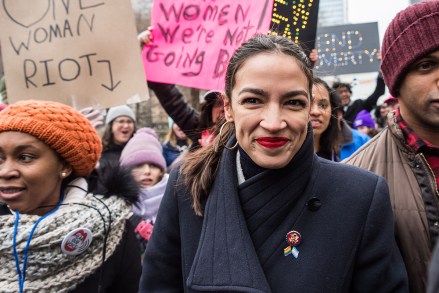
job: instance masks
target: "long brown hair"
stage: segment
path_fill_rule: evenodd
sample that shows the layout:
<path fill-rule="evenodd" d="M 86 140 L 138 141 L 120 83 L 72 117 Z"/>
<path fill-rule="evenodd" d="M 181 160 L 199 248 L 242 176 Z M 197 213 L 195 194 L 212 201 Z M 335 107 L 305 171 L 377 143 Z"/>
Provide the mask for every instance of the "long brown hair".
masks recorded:
<path fill-rule="evenodd" d="M 313 81 L 315 85 L 320 85 L 324 87 L 328 93 L 330 102 L 331 110 L 331 115 L 329 124 L 327 128 L 321 135 L 318 152 L 320 153 L 330 154 L 334 153 L 338 155 L 340 150 L 341 138 L 341 131 L 338 125 L 338 110 L 342 107 L 339 95 L 335 89 L 329 87 L 329 86 L 325 81 L 318 77 L 314 77 Z"/>
<path fill-rule="evenodd" d="M 106 125 L 102 139 L 102 143 L 103 147 L 102 152 L 104 153 L 110 151 L 111 151 L 116 148 L 117 148 L 118 145 L 114 142 L 114 135 L 112 129 L 113 124 L 115 120 L 115 119 Z M 134 128 L 131 137 L 133 137 L 137 129 L 136 123 L 134 123 Z"/>
<path fill-rule="evenodd" d="M 233 123 L 227 123 L 222 131 L 221 136 L 217 135 L 220 124 L 217 124 L 213 130 L 216 135 L 214 141 L 206 147 L 203 147 L 194 152 L 187 154 L 182 164 L 180 173 L 184 174 L 184 182 L 186 187 L 192 198 L 192 206 L 197 216 L 202 216 L 203 212 L 203 206 L 207 198 L 215 178 L 224 145 L 235 131 Z M 263 53 L 282 53 L 294 57 L 308 80 L 308 85 L 310 96 L 312 91 L 313 75 L 310 63 L 301 47 L 289 39 L 278 36 L 268 35 L 256 35 L 236 50 L 229 62 L 226 73 L 225 89 L 226 97 L 230 102 L 233 88 L 236 82 L 235 78 L 236 74 L 246 60 L 251 57 Z M 224 119 L 218 123 L 225 123 Z"/>

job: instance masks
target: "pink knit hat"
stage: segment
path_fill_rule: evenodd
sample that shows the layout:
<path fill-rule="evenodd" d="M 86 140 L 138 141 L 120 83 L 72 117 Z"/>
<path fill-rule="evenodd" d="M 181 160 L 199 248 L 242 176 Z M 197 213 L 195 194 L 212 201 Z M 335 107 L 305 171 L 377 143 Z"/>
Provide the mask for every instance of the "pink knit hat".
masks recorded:
<path fill-rule="evenodd" d="M 163 157 L 161 144 L 156 133 L 153 129 L 147 127 L 138 129 L 132 138 L 128 142 L 121 153 L 120 162 L 121 165 L 127 167 L 132 167 L 143 164 L 148 163 L 153 164 L 159 167 L 164 171 L 166 170 L 166 162 L 164 157 Z"/>
<path fill-rule="evenodd" d="M 439 0 L 420 2 L 410 6 L 397 14 L 388 27 L 384 36 L 381 50 L 382 54 L 381 70 L 386 84 L 392 96 L 398 97 L 398 91 L 401 83 L 407 72 L 409 67 L 413 62 L 434 51 L 439 49 Z"/>

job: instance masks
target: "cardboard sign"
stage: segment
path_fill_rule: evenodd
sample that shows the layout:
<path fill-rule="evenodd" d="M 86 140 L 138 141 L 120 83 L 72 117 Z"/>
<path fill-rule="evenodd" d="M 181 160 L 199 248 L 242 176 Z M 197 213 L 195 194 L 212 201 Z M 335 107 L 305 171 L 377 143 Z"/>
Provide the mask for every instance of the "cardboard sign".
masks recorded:
<path fill-rule="evenodd" d="M 269 33 L 286 37 L 295 41 L 295 43 L 300 44 L 307 54 L 315 47 L 315 43 L 317 26 L 319 4 L 319 0 L 294 0 L 290 1 L 278 0 L 274 0 L 274 5 L 272 18 Z"/>
<path fill-rule="evenodd" d="M 140 48 L 137 41 L 132 10 L 129 2 L 122 0 L 33 0 L 0 0 L 0 24 L 2 28 L 1 39 L 3 58 L 9 102 L 32 98 L 57 101 L 71 105 L 77 109 L 89 106 L 104 108 L 114 105 L 145 99 L 149 96 L 140 59 Z"/>
<path fill-rule="evenodd" d="M 316 45 L 317 53 L 319 58 L 315 68 L 316 72 L 320 76 L 336 75 L 369 72 L 375 72 L 379 71 L 380 60 L 378 59 L 378 55 L 380 48 L 378 30 L 378 23 L 370 23 L 356 24 L 319 28 L 317 32 Z"/>
<path fill-rule="evenodd" d="M 220 1 L 212 0 L 155 0 L 152 13 L 153 35 L 153 45 L 144 47 L 143 54 L 145 70 L 149 80 L 158 82 L 173 83 L 201 89 L 215 89 L 222 90 L 224 86 L 224 77 L 228 62 L 236 48 L 258 32 L 267 33 L 270 22 L 273 4 L 273 0 L 263 0 L 259 1 L 249 0 L 224 0 Z"/>

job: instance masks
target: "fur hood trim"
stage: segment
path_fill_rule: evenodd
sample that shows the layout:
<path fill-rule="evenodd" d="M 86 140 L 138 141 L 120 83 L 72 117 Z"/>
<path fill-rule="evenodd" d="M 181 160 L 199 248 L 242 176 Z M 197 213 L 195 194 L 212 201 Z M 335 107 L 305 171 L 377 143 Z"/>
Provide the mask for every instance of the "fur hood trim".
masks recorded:
<path fill-rule="evenodd" d="M 118 164 L 107 164 L 106 166 L 95 170 L 87 179 L 89 186 L 89 191 L 95 194 L 100 194 L 106 197 L 115 196 L 121 197 L 131 204 L 138 204 L 138 201 L 140 190 L 139 186 L 132 176 L 129 168 L 123 167 Z"/>

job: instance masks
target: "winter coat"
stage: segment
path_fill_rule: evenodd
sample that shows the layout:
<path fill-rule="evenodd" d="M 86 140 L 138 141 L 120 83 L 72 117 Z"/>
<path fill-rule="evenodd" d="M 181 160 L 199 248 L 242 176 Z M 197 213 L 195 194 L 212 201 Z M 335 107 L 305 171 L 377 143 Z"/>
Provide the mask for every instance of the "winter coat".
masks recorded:
<path fill-rule="evenodd" d="M 205 205 L 203 217 L 196 216 L 191 206 L 191 200 L 178 169 L 173 169 L 159 212 L 154 231 L 145 253 L 140 292 L 246 292 L 250 293 L 279 292 L 407 292 L 408 288 L 405 269 L 393 235 L 393 222 L 387 186 L 384 179 L 366 171 L 318 158 L 313 152 L 312 135 L 308 135 L 307 140 L 293 159 L 285 168 L 266 170 L 238 184 L 239 169 L 236 151 L 223 151 L 217 175 Z M 298 257 L 294 257 L 285 235 L 292 230 L 299 232 L 303 238 L 297 247 Z M 229 148 L 237 141 L 233 138 L 228 143 Z"/>
<path fill-rule="evenodd" d="M 107 151 L 104 151 L 99 161 L 99 166 L 100 168 L 104 168 L 108 166 L 114 166 L 119 164 L 119 160 L 122 152 L 126 144 L 122 144 L 124 145 L 114 145 L 112 149 Z"/>
<path fill-rule="evenodd" d="M 362 146 L 370 140 L 370 137 L 350 127 L 346 121 L 342 121 L 343 125 L 342 126 L 342 142 L 340 152 L 340 160 L 346 159 Z"/>
<path fill-rule="evenodd" d="M 163 157 L 164 157 L 166 161 L 167 167 L 170 167 L 175 160 L 186 150 L 190 147 L 187 145 L 177 145 L 177 147 L 173 146 L 169 140 L 168 142 L 162 145 L 163 149 Z"/>
<path fill-rule="evenodd" d="M 139 199 L 138 204 L 133 207 L 133 214 L 130 221 L 135 228 L 136 237 L 140 244 L 141 251 L 144 251 L 148 242 L 153 231 L 153 227 L 157 216 L 158 210 L 166 188 L 169 176 L 169 175 L 165 173 L 162 179 L 158 183 L 153 186 L 146 188 L 141 188 L 139 194 Z"/>
<path fill-rule="evenodd" d="M 137 187 L 123 180 L 127 174 L 119 170 L 113 170 L 112 174 L 106 174 L 107 178 L 100 178 L 100 187 L 109 191 L 100 195 L 93 194 L 88 192 L 88 183 L 82 178 L 78 178 L 68 184 L 61 206 L 52 214 L 39 223 L 32 238 L 28 256 L 27 275 L 24 285 L 25 292 L 108 292 L 137 292 L 141 269 L 138 244 L 128 218 L 131 213 L 131 204 L 137 200 Z M 0 241 L 0 257 L 2 261 L 0 281 L 2 292 L 18 292 L 18 276 L 12 254 L 12 250 L 6 248 L 11 245 L 12 234 Z M 89 228 L 93 234 L 93 238 L 89 247 L 79 255 L 73 256 L 67 256 L 61 250 L 62 242 L 65 236 L 76 228 Z M 17 238 L 17 248 L 19 259 L 23 257 L 23 244 L 28 236 L 29 229 L 39 217 L 30 215 L 20 215 Z M 15 215 L 4 205 L 0 205 L 0 220 L 2 224 L 0 231 L 7 232 L 11 225 L 6 223 L 15 220 Z M 50 241 L 50 246 L 44 243 Z M 102 291 L 97 291 L 100 286 Z"/>
<path fill-rule="evenodd" d="M 433 247 L 439 234 L 439 194 L 437 190 L 435 178 L 425 158 L 422 153 L 414 153 L 405 141 L 403 133 L 396 120 L 395 112 L 390 112 L 387 117 L 388 126 L 375 136 L 370 142 L 360 149 L 344 162 L 348 164 L 366 169 L 384 177 L 389 184 L 390 194 L 396 225 L 396 236 L 408 273 L 411 292 L 425 292 L 426 286 L 427 269 Z"/>

